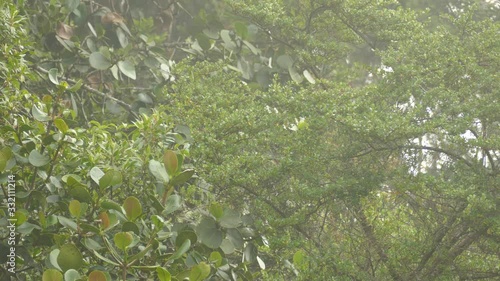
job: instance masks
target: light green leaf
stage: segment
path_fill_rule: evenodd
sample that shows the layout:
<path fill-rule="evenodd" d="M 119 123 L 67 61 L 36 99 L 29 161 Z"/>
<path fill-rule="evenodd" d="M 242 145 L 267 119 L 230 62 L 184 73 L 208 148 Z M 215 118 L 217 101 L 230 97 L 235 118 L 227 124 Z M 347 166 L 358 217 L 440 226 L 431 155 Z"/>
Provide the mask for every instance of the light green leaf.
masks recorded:
<path fill-rule="evenodd" d="M 114 185 L 121 184 L 122 182 L 122 176 L 120 172 L 115 170 L 109 170 L 109 171 L 105 173 L 105 175 L 100 178 L 99 183 L 99 185 L 101 189 Z"/>
<path fill-rule="evenodd" d="M 33 117 L 38 121 L 44 122 L 47 121 L 51 120 L 51 119 L 47 114 L 39 109 L 36 105 L 33 105 L 32 110 Z"/>
<path fill-rule="evenodd" d="M 118 66 L 121 72 L 128 77 L 134 80 L 136 79 L 136 74 L 135 67 L 130 61 L 126 60 L 124 61 L 120 61 L 118 62 Z"/>
<path fill-rule="evenodd" d="M 174 176 L 178 168 L 178 161 L 177 156 L 175 152 L 171 150 L 167 150 L 164 154 L 163 156 L 163 160 L 165 167 L 166 170 L 169 176 Z"/>
<path fill-rule="evenodd" d="M 218 228 L 215 221 L 210 217 L 204 217 L 196 228 L 196 232 L 202 243 L 209 247 L 214 249 L 219 247 L 221 245 L 223 238 L 223 234 Z"/>
<path fill-rule="evenodd" d="M 63 271 L 66 271 L 70 269 L 76 269 L 76 270 L 82 267 L 83 265 L 83 257 L 79 249 L 73 244 L 65 244 L 59 248 L 60 251 L 56 261 Z"/>
<path fill-rule="evenodd" d="M 158 180 L 164 183 L 168 183 L 169 181 L 169 176 L 164 166 L 161 165 L 161 163 L 155 160 L 150 160 L 149 165 L 149 169 L 153 176 Z"/>
<path fill-rule="evenodd" d="M 128 219 L 131 221 L 133 221 L 139 217 L 142 213 L 142 206 L 140 202 L 136 197 L 132 196 L 126 198 L 122 206 Z"/>
<path fill-rule="evenodd" d="M 55 126 L 64 134 L 65 133 L 70 129 L 64 120 L 60 118 L 56 118 L 54 121 Z"/>
<path fill-rule="evenodd" d="M 58 73 L 58 69 L 57 68 L 53 68 L 49 70 L 48 73 L 49 80 L 54 84 L 57 85 L 59 85 L 59 82 L 57 77 Z"/>
<path fill-rule="evenodd" d="M 288 55 L 282 55 L 277 58 L 277 63 L 280 67 L 284 69 L 288 69 L 293 65 L 293 61 L 291 57 Z"/>
<path fill-rule="evenodd" d="M 289 73 L 293 81 L 300 84 L 301 82 L 302 84 L 303 79 L 302 75 L 298 73 L 294 67 L 291 67 L 287 70 L 289 70 Z"/>
<path fill-rule="evenodd" d="M 93 52 L 89 57 L 89 62 L 92 67 L 99 70 L 105 70 L 111 67 L 113 65 L 112 64 L 104 55 L 99 52 Z"/>
<path fill-rule="evenodd" d="M 98 184 L 99 184 L 100 179 L 104 176 L 104 172 L 99 168 L 97 167 L 93 167 L 90 171 L 90 176 L 95 183 Z"/>
<path fill-rule="evenodd" d="M 105 273 L 101 271 L 97 270 L 95 270 L 91 272 L 88 277 L 88 281 L 106 281 L 108 280 Z"/>
<path fill-rule="evenodd" d="M 29 155 L 28 159 L 30 164 L 31 164 L 36 167 L 40 167 L 44 166 L 50 162 L 50 158 L 46 155 L 43 155 L 38 152 L 39 151 L 33 150 L 32 150 Z"/>
<path fill-rule="evenodd" d="M 45 270 L 42 277 L 42 281 L 63 281 L 63 276 L 61 272 L 55 269 L 49 269 Z"/>
<path fill-rule="evenodd" d="M 116 30 L 116 34 L 118 38 L 120 44 L 122 48 L 126 48 L 129 43 L 128 38 L 126 34 L 122 28 L 117 28 Z"/>
<path fill-rule="evenodd" d="M 189 280 L 192 281 L 202 281 L 210 275 L 210 265 L 204 262 L 202 262 L 192 268 L 189 276 Z"/>
<path fill-rule="evenodd" d="M 309 83 L 313 84 L 317 83 L 316 82 L 314 78 L 308 70 L 304 70 L 303 73 L 304 76 Z"/>
<path fill-rule="evenodd" d="M 181 208 L 181 197 L 178 195 L 172 195 L 167 198 L 165 210 L 163 212 L 164 215 L 167 215 Z"/>
<path fill-rule="evenodd" d="M 71 269 L 67 271 L 66 271 L 64 275 L 64 280 L 67 281 L 78 281 L 81 277 L 77 270 L 73 270 L 75 269 Z"/>
<path fill-rule="evenodd" d="M 10 147 L 5 147 L 0 150 L 0 172 L 3 172 L 7 166 L 7 164 L 12 157 L 13 155 L 12 151 Z"/>
<path fill-rule="evenodd" d="M 79 5 L 80 4 L 80 0 L 66 0 L 66 5 L 65 5 L 67 9 L 71 12 L 73 12 Z"/>
<path fill-rule="evenodd" d="M 227 210 L 224 210 L 223 214 L 218 220 L 221 226 L 227 228 L 235 228 L 241 225 L 242 221 L 241 222 L 241 217 L 239 213 L 235 211 L 230 209 L 225 209 Z"/>
<path fill-rule="evenodd" d="M 177 250 L 173 255 L 168 258 L 168 260 L 175 260 L 179 258 L 185 253 L 188 251 L 191 245 L 191 241 L 190 239 L 186 239 L 182 245 Z"/>
<path fill-rule="evenodd" d="M 171 281 L 171 275 L 169 271 L 161 267 L 157 267 L 156 270 L 158 277 L 160 281 Z"/>
<path fill-rule="evenodd" d="M 77 200 L 71 200 L 68 207 L 70 213 L 73 217 L 78 218 L 81 216 L 81 210 L 82 212 L 81 203 Z"/>
<path fill-rule="evenodd" d="M 133 239 L 133 237 L 131 233 L 127 232 L 119 232 L 114 235 L 114 242 L 117 248 L 121 249 L 123 251 L 132 243 Z"/>

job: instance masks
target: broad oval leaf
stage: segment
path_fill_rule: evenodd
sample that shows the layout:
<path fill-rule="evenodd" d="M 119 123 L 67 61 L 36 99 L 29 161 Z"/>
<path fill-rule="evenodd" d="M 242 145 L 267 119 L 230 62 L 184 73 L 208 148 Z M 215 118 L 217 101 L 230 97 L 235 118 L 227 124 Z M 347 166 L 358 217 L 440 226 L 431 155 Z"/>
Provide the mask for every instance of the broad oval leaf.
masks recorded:
<path fill-rule="evenodd" d="M 317 83 L 316 82 L 314 78 L 308 70 L 304 70 L 303 73 L 304 76 L 309 83 L 313 84 Z"/>
<path fill-rule="evenodd" d="M 75 269 L 71 269 L 67 271 L 66 271 L 64 275 L 64 280 L 67 281 L 78 281 L 81 277 L 77 270 L 73 270 Z"/>
<path fill-rule="evenodd" d="M 57 262 L 63 271 L 66 271 L 70 269 L 74 269 L 76 270 L 82 267 L 83 265 L 83 257 L 79 249 L 73 244 L 66 244 L 62 246 L 61 246 L 59 250 L 60 250 L 59 254 L 57 258 Z"/>
<path fill-rule="evenodd" d="M 180 173 L 176 176 L 170 181 L 170 184 L 174 186 L 176 185 L 180 185 L 188 181 L 194 175 L 195 171 L 192 169 L 188 169 Z"/>
<path fill-rule="evenodd" d="M 134 80 L 136 79 L 136 74 L 135 67 L 130 61 L 126 60 L 124 61 L 119 61 L 118 63 L 118 67 L 123 74 L 130 78 Z"/>
<path fill-rule="evenodd" d="M 169 181 L 169 176 L 164 167 L 164 166 L 161 165 L 161 163 L 155 160 L 150 160 L 149 165 L 149 169 L 152 174 L 157 180 L 162 182 L 164 183 L 168 183 Z"/>
<path fill-rule="evenodd" d="M 177 156 L 175 152 L 171 150 L 168 150 L 164 153 L 163 160 L 167 173 L 171 176 L 175 175 L 176 172 L 178 168 L 178 161 Z"/>
<path fill-rule="evenodd" d="M 109 186 L 120 184 L 122 181 L 122 176 L 120 172 L 115 170 L 109 170 L 109 171 L 105 173 L 105 174 L 99 181 L 99 185 L 101 189 L 105 188 Z"/>
<path fill-rule="evenodd" d="M 97 167 L 93 167 L 90 171 L 90 176 L 95 183 L 98 184 L 99 184 L 100 179 L 104 176 L 105 173 L 99 168 Z"/>
<path fill-rule="evenodd" d="M 33 150 L 32 150 L 29 155 L 28 159 L 30 163 L 31 164 L 36 167 L 40 167 L 44 166 L 50 162 L 50 158 L 46 155 L 43 155 L 38 152 L 39 151 Z"/>
<path fill-rule="evenodd" d="M 52 68 L 48 71 L 48 75 L 49 79 L 53 84 L 58 85 L 59 85 L 59 82 L 57 77 L 58 73 L 58 69 L 56 68 Z"/>
<path fill-rule="evenodd" d="M 105 70 L 111 67 L 113 65 L 112 64 L 102 53 L 98 52 L 93 52 L 89 57 L 89 62 L 92 67 L 99 70 Z"/>
<path fill-rule="evenodd" d="M 192 281 L 202 281 L 207 277 L 210 275 L 210 265 L 204 262 L 202 262 L 192 268 L 189 276 L 189 280 Z"/>
<path fill-rule="evenodd" d="M 70 214 L 74 217 L 78 218 L 81 216 L 82 206 L 81 208 L 81 203 L 77 200 L 71 200 L 68 207 Z"/>
<path fill-rule="evenodd" d="M 45 270 L 42 277 L 42 281 L 63 281 L 63 276 L 61 272 L 55 269 L 49 269 Z"/>
<path fill-rule="evenodd" d="M 131 233 L 127 232 L 119 232 L 114 235 L 114 242 L 116 246 L 117 247 L 123 251 L 132 243 L 133 239 L 133 237 Z"/>
<path fill-rule="evenodd" d="M 218 220 L 221 226 L 227 228 L 235 228 L 241 225 L 242 222 L 241 217 L 239 213 L 231 209 L 226 209 L 223 214 Z"/>
<path fill-rule="evenodd" d="M 139 217 L 142 213 L 142 206 L 139 200 L 135 197 L 133 196 L 129 196 L 131 197 L 126 198 L 123 204 L 123 208 L 127 217 L 130 221 L 133 221 Z"/>
<path fill-rule="evenodd" d="M 167 198 L 165 209 L 163 212 L 164 215 L 167 215 L 181 208 L 181 200 L 182 198 L 178 195 L 172 195 Z"/>
<path fill-rule="evenodd" d="M 0 172 L 3 172 L 7 166 L 7 164 L 10 160 L 14 154 L 13 153 L 10 147 L 5 147 L 0 150 Z"/>
<path fill-rule="evenodd" d="M 51 119 L 47 114 L 39 109 L 36 105 L 33 105 L 32 110 L 33 117 L 38 121 L 44 122 L 47 121 L 51 120 Z"/>
<path fill-rule="evenodd" d="M 55 126 L 63 133 L 66 133 L 69 129 L 68 125 L 66 123 L 64 120 L 60 118 L 56 118 L 54 121 Z"/>
<path fill-rule="evenodd" d="M 196 228 L 196 232 L 202 243 L 209 247 L 214 249 L 219 247 L 221 244 L 223 239 L 223 235 L 222 231 L 218 229 L 216 222 L 210 217 L 204 217 Z"/>
<path fill-rule="evenodd" d="M 88 281 L 107 281 L 107 280 L 106 276 L 104 272 L 97 270 L 95 270 L 91 272 L 88 277 Z"/>
<path fill-rule="evenodd" d="M 157 267 L 156 269 L 157 275 L 160 281 L 171 281 L 171 275 L 169 271 L 161 267 Z"/>
<path fill-rule="evenodd" d="M 285 69 L 289 69 L 293 64 L 293 62 L 292 58 L 288 55 L 282 55 L 277 58 L 277 63 L 281 68 Z"/>
<path fill-rule="evenodd" d="M 170 258 L 169 256 L 169 260 L 175 260 L 179 258 L 185 253 L 188 251 L 191 245 L 191 241 L 190 239 L 186 239 L 184 242 Z"/>

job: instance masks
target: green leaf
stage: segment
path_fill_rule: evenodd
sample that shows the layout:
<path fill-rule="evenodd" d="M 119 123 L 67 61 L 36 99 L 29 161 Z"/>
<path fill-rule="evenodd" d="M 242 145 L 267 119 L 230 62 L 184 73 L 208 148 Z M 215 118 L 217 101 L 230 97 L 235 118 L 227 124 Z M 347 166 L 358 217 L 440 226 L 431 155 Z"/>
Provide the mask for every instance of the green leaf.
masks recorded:
<path fill-rule="evenodd" d="M 177 250 L 173 255 L 168 258 L 168 260 L 175 260 L 179 258 L 185 253 L 188 251 L 191 245 L 191 241 L 190 239 L 186 239 L 182 245 Z"/>
<path fill-rule="evenodd" d="M 57 216 L 59 223 L 64 226 L 74 231 L 77 231 L 77 224 L 72 220 L 62 216 Z"/>
<path fill-rule="evenodd" d="M 166 170 L 169 176 L 174 176 L 178 168 L 178 161 L 176 153 L 171 150 L 167 150 L 164 154 L 163 156 L 163 160 L 165 167 Z"/>
<path fill-rule="evenodd" d="M 188 169 L 175 176 L 170 182 L 170 184 L 173 186 L 180 185 L 186 182 L 190 179 L 191 179 L 195 172 L 193 169 Z"/>
<path fill-rule="evenodd" d="M 136 79 L 136 74 L 135 67 L 130 61 L 126 60 L 124 61 L 120 61 L 118 62 L 118 66 L 121 72 L 128 77 L 134 80 Z"/>
<path fill-rule="evenodd" d="M 181 247 L 184 243 L 186 239 L 189 239 L 190 240 L 192 245 L 194 245 L 197 241 L 197 236 L 195 232 L 190 228 L 184 230 L 179 233 L 178 234 L 175 240 L 175 243 L 176 247 Z"/>
<path fill-rule="evenodd" d="M 81 211 L 82 211 L 81 207 L 81 203 L 77 200 L 73 200 L 71 201 L 70 202 L 68 208 L 70 212 L 70 214 L 74 217 L 79 218 L 81 215 Z"/>
<path fill-rule="evenodd" d="M 101 189 L 114 185 L 121 184 L 122 182 L 122 176 L 120 172 L 115 170 L 109 170 L 109 171 L 105 173 L 105 175 L 100 178 L 99 182 L 99 186 Z"/>
<path fill-rule="evenodd" d="M 214 263 L 215 266 L 218 267 L 222 265 L 223 258 L 221 254 L 218 252 L 215 251 L 210 254 L 209 259 L 210 262 Z"/>
<path fill-rule="evenodd" d="M 289 69 L 293 64 L 293 62 L 292 58 L 288 55 L 282 55 L 277 58 L 277 63 L 281 68 L 285 69 Z"/>
<path fill-rule="evenodd" d="M 314 78 L 308 70 L 304 70 L 303 73 L 304 76 L 309 83 L 313 84 L 317 83 L 316 82 Z"/>
<path fill-rule="evenodd" d="M 198 33 L 195 37 L 200 47 L 205 51 L 210 49 L 211 45 L 210 39 L 203 33 Z"/>
<path fill-rule="evenodd" d="M 302 75 L 301 75 L 296 71 L 294 67 L 289 67 L 289 73 L 293 81 L 300 84 L 301 82 L 302 84 L 303 79 Z"/>
<path fill-rule="evenodd" d="M 104 272 L 97 270 L 95 270 L 91 272 L 88 277 L 88 281 L 107 281 L 107 280 L 106 276 Z"/>
<path fill-rule="evenodd" d="M 297 267 L 301 267 L 299 266 L 303 265 L 305 257 L 305 254 L 303 250 L 297 250 L 293 257 L 293 264 Z"/>
<path fill-rule="evenodd" d="M 58 73 L 58 69 L 57 68 L 53 68 L 49 70 L 48 73 L 49 80 L 54 84 L 57 85 L 59 85 L 59 82 L 57 77 Z"/>
<path fill-rule="evenodd" d="M 218 229 L 215 221 L 210 217 L 204 217 L 196 228 L 196 232 L 202 243 L 209 247 L 214 249 L 219 247 L 221 244 L 223 239 L 223 235 L 222 231 Z"/>
<path fill-rule="evenodd" d="M 59 248 L 60 252 L 57 258 L 57 262 L 60 267 L 63 271 L 66 271 L 70 269 L 74 269 L 76 270 L 82 267 L 84 263 L 83 262 L 83 257 L 79 249 L 73 244 L 65 244 Z"/>
<path fill-rule="evenodd" d="M 210 205 L 209 210 L 210 214 L 216 218 L 217 219 L 221 218 L 223 216 L 224 212 L 223 207 L 218 203 L 214 202 Z"/>
<path fill-rule="evenodd" d="M 261 269 L 261 270 L 265 270 L 266 267 L 264 261 L 258 256 L 256 257 L 257 261 L 258 264 Z"/>
<path fill-rule="evenodd" d="M 64 281 L 78 281 L 81 277 L 77 270 L 71 269 L 67 271 L 66 271 L 64 275 Z"/>
<path fill-rule="evenodd" d="M 45 270 L 42 277 L 42 281 L 63 281 L 63 276 L 61 272 L 55 269 L 49 269 Z"/>
<path fill-rule="evenodd" d="M 149 169 L 151 173 L 157 180 L 162 182 L 164 183 L 168 183 L 169 181 L 169 176 L 167 172 L 166 171 L 165 167 L 161 165 L 161 163 L 155 160 L 150 160 L 149 163 Z"/>
<path fill-rule="evenodd" d="M 95 183 L 98 184 L 99 184 L 100 179 L 104 176 L 105 173 L 99 168 L 98 167 L 94 167 L 89 171 L 90 176 Z"/>
<path fill-rule="evenodd" d="M 100 203 L 100 205 L 103 209 L 107 209 L 107 210 L 111 209 L 116 210 L 120 212 L 122 212 L 122 207 L 117 203 L 113 201 L 106 199 Z"/>
<path fill-rule="evenodd" d="M 51 120 L 51 119 L 47 114 L 39 109 L 36 105 L 33 105 L 32 110 L 33 117 L 38 121 L 44 122 L 47 121 Z"/>
<path fill-rule="evenodd" d="M 64 120 L 60 118 L 56 118 L 54 121 L 55 126 L 64 134 L 65 133 L 70 129 Z"/>
<path fill-rule="evenodd" d="M 99 70 L 105 70 L 111 67 L 113 65 L 112 64 L 102 53 L 98 52 L 93 52 L 89 57 L 89 62 L 92 67 Z"/>
<path fill-rule="evenodd" d="M 235 211 L 230 209 L 225 209 L 223 215 L 218 220 L 221 226 L 227 228 L 235 228 L 241 225 L 242 222 L 241 217 L 239 213 Z"/>
<path fill-rule="evenodd" d="M 123 204 L 123 208 L 127 217 L 130 221 L 134 221 L 137 218 L 142 214 L 142 206 L 140 202 L 136 197 L 132 196 L 131 196 L 127 198 L 126 198 Z"/>
<path fill-rule="evenodd" d="M 240 36 L 242 39 L 246 39 L 248 36 L 248 30 L 247 25 L 241 22 L 236 22 L 234 26 L 235 28 L 236 34 Z"/>
<path fill-rule="evenodd" d="M 36 167 L 40 167 L 44 166 L 50 162 L 50 158 L 46 155 L 43 155 L 38 152 L 39 151 L 33 150 L 32 150 L 29 155 L 28 159 L 30 163 L 31 164 Z"/>
<path fill-rule="evenodd" d="M 126 34 L 122 28 L 117 28 L 116 30 L 116 34 L 120 44 L 122 48 L 126 48 L 129 43 L 129 42 L 128 38 Z"/>
<path fill-rule="evenodd" d="M 66 0 L 66 5 L 65 5 L 67 9 L 71 12 L 72 12 L 79 6 L 80 2 L 80 0 Z"/>
<path fill-rule="evenodd" d="M 81 79 L 79 79 L 74 85 L 67 89 L 71 92 L 77 92 L 83 85 L 83 80 Z"/>
<path fill-rule="evenodd" d="M 210 275 L 210 265 L 204 262 L 202 262 L 192 268 L 189 276 L 189 280 L 192 281 L 202 281 Z"/>
<path fill-rule="evenodd" d="M 157 267 L 156 269 L 157 275 L 160 281 L 171 281 L 171 275 L 169 271 L 161 267 Z"/>
<path fill-rule="evenodd" d="M 91 202 L 92 198 L 92 197 L 88 190 L 86 186 L 82 185 L 78 185 L 71 188 L 70 187 L 69 193 L 73 198 L 80 201 L 80 202 L 84 202 L 88 203 Z"/>
<path fill-rule="evenodd" d="M 235 249 L 235 247 L 232 242 L 228 239 L 223 239 L 223 240 L 220 246 L 221 250 L 227 255 L 234 253 Z"/>
<path fill-rule="evenodd" d="M 163 212 L 164 215 L 167 215 L 181 208 L 181 197 L 178 195 L 172 195 L 167 198 L 165 210 Z"/>
<path fill-rule="evenodd" d="M 96 251 L 94 250 L 93 252 L 95 256 L 104 261 L 110 264 L 115 266 L 119 266 L 119 264 L 103 256 Z"/>
<path fill-rule="evenodd" d="M 120 250 L 125 251 L 128 246 L 132 243 L 133 239 L 133 237 L 131 233 L 127 232 L 119 232 L 114 235 L 114 242 L 117 248 L 122 249 Z"/>
<path fill-rule="evenodd" d="M 3 172 L 7 166 L 8 163 L 10 159 L 11 159 L 13 155 L 12 151 L 10 147 L 5 147 L 0 150 L 0 172 Z"/>
<path fill-rule="evenodd" d="M 138 260 L 145 256 L 151 249 L 153 246 L 154 245 L 150 244 L 140 252 L 130 258 L 130 262 L 132 263 L 133 261 Z"/>
<path fill-rule="evenodd" d="M 255 245 L 251 243 L 248 243 L 245 248 L 243 255 L 245 261 L 252 263 L 256 260 L 258 250 L 257 249 Z"/>

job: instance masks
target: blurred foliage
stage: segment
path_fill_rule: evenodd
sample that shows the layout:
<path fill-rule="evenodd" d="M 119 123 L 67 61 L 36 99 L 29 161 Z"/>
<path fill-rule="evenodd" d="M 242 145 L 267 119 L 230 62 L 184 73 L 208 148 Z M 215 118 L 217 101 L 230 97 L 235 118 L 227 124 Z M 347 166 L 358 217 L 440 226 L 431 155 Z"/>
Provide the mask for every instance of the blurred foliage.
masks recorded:
<path fill-rule="evenodd" d="M 0 166 L 2 189 L 0 215 L 1 253 L 10 251 L 8 226 L 15 218 L 16 270 L 12 273 L 5 257 L 1 257 L 0 280 L 275 280 L 493 280 L 499 276 L 500 228 L 499 205 L 500 109 L 498 103 L 500 59 L 498 4 L 493 1 L 392 1 L 314 1 L 292 0 L 249 1 L 27 0 L 12 3 L 0 0 L 0 116 Z M 15 176 L 15 212 L 9 204 L 9 176 Z"/>

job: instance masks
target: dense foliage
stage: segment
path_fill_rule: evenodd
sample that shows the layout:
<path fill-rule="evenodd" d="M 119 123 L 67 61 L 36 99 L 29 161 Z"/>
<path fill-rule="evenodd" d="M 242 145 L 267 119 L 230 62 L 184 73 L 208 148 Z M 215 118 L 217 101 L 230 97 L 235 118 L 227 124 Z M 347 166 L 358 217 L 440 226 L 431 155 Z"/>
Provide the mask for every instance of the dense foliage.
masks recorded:
<path fill-rule="evenodd" d="M 15 258 L 1 254 L 0 278 L 15 280 L 493 280 L 500 277 L 500 102 L 500 49 L 498 13 L 499 4 L 493 1 L 391 1 L 317 0 L 227 1 L 35 0 L 8 3 L 0 0 L 0 49 L 1 128 L 0 145 L 2 253 L 15 253 Z"/>

